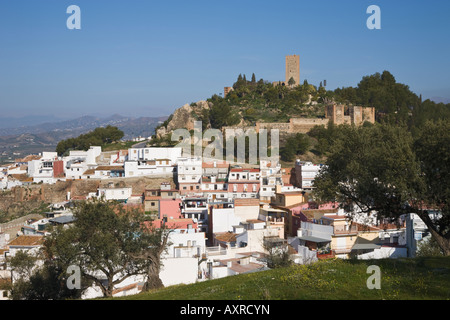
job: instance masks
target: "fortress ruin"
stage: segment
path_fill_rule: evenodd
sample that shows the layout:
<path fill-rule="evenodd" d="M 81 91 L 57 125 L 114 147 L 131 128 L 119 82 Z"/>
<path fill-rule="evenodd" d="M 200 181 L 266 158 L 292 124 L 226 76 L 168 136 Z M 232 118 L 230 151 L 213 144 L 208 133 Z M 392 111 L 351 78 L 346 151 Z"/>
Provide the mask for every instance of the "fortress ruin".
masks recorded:
<path fill-rule="evenodd" d="M 278 129 L 280 133 L 285 134 L 308 133 L 313 127 L 322 125 L 327 126 L 330 121 L 337 125 L 346 124 L 350 125 L 361 126 L 364 122 L 375 123 L 375 107 L 348 106 L 339 104 L 331 104 L 325 107 L 325 118 L 290 118 L 289 123 L 270 123 L 256 122 L 255 126 L 239 127 L 222 127 L 223 132 L 228 129 L 245 129 L 243 130 L 254 129 L 258 134 L 262 128 L 268 131 L 272 129 Z"/>

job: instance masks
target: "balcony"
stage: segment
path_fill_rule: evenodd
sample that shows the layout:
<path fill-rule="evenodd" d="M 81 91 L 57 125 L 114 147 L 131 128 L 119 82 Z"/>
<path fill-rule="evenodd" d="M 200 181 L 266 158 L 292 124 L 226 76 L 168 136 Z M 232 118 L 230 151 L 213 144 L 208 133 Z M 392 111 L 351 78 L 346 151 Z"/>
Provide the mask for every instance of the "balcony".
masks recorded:
<path fill-rule="evenodd" d="M 347 228 L 341 227 L 334 227 L 334 235 L 357 235 L 358 233 L 358 229 L 356 225 L 351 225 L 353 226 L 348 226 Z"/>

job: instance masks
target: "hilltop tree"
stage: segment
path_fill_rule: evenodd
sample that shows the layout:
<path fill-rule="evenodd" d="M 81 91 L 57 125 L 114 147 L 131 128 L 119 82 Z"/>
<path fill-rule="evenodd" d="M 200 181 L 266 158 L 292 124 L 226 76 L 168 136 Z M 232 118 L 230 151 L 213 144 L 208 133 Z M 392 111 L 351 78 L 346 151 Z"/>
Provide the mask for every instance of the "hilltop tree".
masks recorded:
<path fill-rule="evenodd" d="M 298 133 L 298 134 L 288 137 L 284 145 L 280 150 L 280 154 L 281 160 L 290 162 L 294 160 L 297 155 L 303 154 L 308 151 L 311 144 L 308 136 L 304 134 Z"/>
<path fill-rule="evenodd" d="M 289 87 L 293 87 L 296 83 L 296 82 L 293 77 L 291 77 L 288 82 Z"/>
<path fill-rule="evenodd" d="M 110 143 L 121 140 L 125 133 L 116 127 L 112 126 L 108 126 L 104 128 L 97 128 L 90 132 L 89 133 L 83 134 L 76 138 L 69 138 L 69 139 L 60 141 L 56 147 L 56 151 L 59 155 L 63 155 L 70 150 L 88 150 L 92 146 L 101 146 L 107 143 Z"/>

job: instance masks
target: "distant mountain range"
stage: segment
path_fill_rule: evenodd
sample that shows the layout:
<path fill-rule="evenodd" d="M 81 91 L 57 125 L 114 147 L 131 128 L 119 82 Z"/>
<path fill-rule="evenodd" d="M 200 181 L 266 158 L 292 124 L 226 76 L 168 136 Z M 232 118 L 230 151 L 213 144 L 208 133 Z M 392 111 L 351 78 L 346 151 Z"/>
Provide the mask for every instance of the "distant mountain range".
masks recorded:
<path fill-rule="evenodd" d="M 434 97 L 430 99 L 432 101 L 436 103 L 440 103 L 449 104 L 450 102 L 450 98 L 436 97 Z"/>
<path fill-rule="evenodd" d="M 125 133 L 124 139 L 130 139 L 141 136 L 148 137 L 154 134 L 156 128 L 160 122 L 165 121 L 168 117 L 146 117 L 134 118 L 121 116 L 116 114 L 105 118 L 93 116 L 85 116 L 70 120 L 44 122 L 37 124 L 5 128 L 0 126 L 0 158 L 18 158 L 28 154 L 37 153 L 44 151 L 54 151 L 59 141 L 78 136 L 88 132 L 98 127 L 104 127 L 109 125 L 116 126 Z M 31 121 L 31 119 L 26 119 L 22 118 L 22 120 Z M 4 118 L 1 125 L 4 126 Z M 34 119 L 34 121 L 39 121 L 39 119 Z"/>

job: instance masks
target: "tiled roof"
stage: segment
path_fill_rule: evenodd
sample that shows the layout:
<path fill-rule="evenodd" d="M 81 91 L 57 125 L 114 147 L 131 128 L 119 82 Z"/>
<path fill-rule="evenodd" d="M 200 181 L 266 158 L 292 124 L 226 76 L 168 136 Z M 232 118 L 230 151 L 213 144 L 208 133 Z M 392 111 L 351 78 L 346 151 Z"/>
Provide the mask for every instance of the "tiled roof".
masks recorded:
<path fill-rule="evenodd" d="M 124 167 L 122 166 L 99 166 L 94 170 L 97 171 L 102 171 L 119 170 L 124 170 Z"/>
<path fill-rule="evenodd" d="M 38 246 L 43 244 L 43 236 L 20 236 L 15 239 L 11 241 L 8 245 L 11 246 Z"/>
<path fill-rule="evenodd" d="M 88 176 L 86 175 L 91 175 L 95 174 L 95 169 L 89 169 L 85 171 L 83 175 Z"/>
<path fill-rule="evenodd" d="M 234 168 L 229 171 L 234 172 L 260 172 L 260 169 L 250 169 L 238 168 Z"/>
<path fill-rule="evenodd" d="M 229 163 L 225 162 L 217 162 L 215 167 L 213 162 L 203 162 L 202 165 L 203 168 L 227 168 L 229 167 Z"/>
<path fill-rule="evenodd" d="M 246 222 L 253 223 L 265 223 L 265 221 L 257 219 L 249 219 L 245 221 L 248 221 Z"/>
<path fill-rule="evenodd" d="M 11 177 L 22 182 L 33 182 L 33 178 L 32 177 L 28 177 L 28 175 L 26 174 L 10 174 Z"/>
<path fill-rule="evenodd" d="M 215 239 L 222 242 L 236 242 L 236 238 L 237 234 L 230 232 L 225 232 L 223 233 L 216 233 L 215 235 Z"/>
<path fill-rule="evenodd" d="M 135 283 L 133 284 L 132 284 L 125 286 L 124 287 L 113 290 L 113 295 L 114 295 L 121 292 L 131 290 L 137 288 L 138 290 L 142 290 L 143 286 L 143 284 L 139 283 Z"/>
<path fill-rule="evenodd" d="M 237 206 L 259 206 L 260 202 L 260 200 L 258 199 L 235 199 L 234 201 L 234 205 Z"/>

